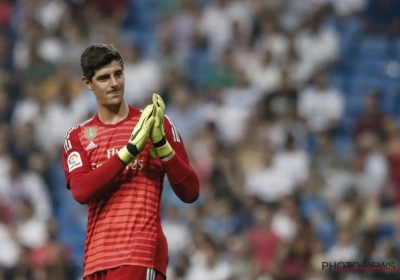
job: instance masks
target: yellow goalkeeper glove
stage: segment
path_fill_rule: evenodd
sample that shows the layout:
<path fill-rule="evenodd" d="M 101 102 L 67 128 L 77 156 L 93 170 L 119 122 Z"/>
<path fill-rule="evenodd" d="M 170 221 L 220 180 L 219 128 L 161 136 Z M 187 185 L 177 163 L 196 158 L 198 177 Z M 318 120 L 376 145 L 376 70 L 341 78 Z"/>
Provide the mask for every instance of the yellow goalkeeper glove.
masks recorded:
<path fill-rule="evenodd" d="M 153 109 L 154 111 L 153 105 L 148 105 L 142 112 L 139 120 L 132 132 L 130 139 L 127 145 L 122 148 L 118 153 L 119 158 L 126 164 L 131 162 L 138 157 L 139 153 L 145 148 L 151 130 L 155 121 L 153 114 Z"/>
<path fill-rule="evenodd" d="M 166 141 L 163 123 L 164 119 L 165 105 L 162 99 L 158 94 L 154 93 L 152 97 L 154 109 L 153 114 L 155 121 L 154 125 L 151 130 L 150 134 L 150 138 L 156 150 L 157 155 L 162 159 L 167 157 L 172 154 L 173 150 L 171 146 L 167 140 Z"/>

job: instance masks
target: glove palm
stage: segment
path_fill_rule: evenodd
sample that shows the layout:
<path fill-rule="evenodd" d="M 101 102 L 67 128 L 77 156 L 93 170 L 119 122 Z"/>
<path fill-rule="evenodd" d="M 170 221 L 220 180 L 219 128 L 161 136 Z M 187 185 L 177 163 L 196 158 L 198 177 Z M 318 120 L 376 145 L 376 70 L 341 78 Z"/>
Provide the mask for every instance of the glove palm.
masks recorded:
<path fill-rule="evenodd" d="M 154 105 L 148 105 L 142 112 L 139 120 L 132 132 L 132 133 L 127 145 L 122 148 L 118 153 L 119 158 L 126 164 L 133 161 L 145 147 L 155 120 L 153 115 Z"/>
<path fill-rule="evenodd" d="M 150 138 L 155 148 L 157 153 L 160 158 L 165 158 L 172 154 L 173 150 L 171 146 L 165 137 L 164 126 L 164 121 L 165 105 L 161 97 L 157 94 L 153 94 L 152 98 L 154 107 L 153 114 L 155 121 L 150 133 Z"/>

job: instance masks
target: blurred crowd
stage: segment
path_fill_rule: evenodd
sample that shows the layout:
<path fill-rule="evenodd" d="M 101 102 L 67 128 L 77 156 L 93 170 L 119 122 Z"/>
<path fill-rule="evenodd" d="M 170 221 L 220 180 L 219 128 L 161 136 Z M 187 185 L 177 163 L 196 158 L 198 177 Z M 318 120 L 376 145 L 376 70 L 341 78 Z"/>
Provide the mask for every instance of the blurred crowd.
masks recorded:
<path fill-rule="evenodd" d="M 166 113 L 181 134 L 191 161 L 201 181 L 201 198 L 194 205 L 185 205 L 176 198 L 166 180 L 162 206 L 163 227 L 169 243 L 170 259 L 167 280 L 252 280 L 399 279 L 399 272 L 365 271 L 335 273 L 322 270 L 322 262 L 387 262 L 400 260 L 400 1 L 393 0 L 0 0 L 0 280 L 76 280 L 81 276 L 87 209 L 75 202 L 66 188 L 60 158 L 64 134 L 68 129 L 96 114 L 95 98 L 81 85 L 80 55 L 88 45 L 101 42 L 113 44 L 124 55 L 126 83 L 125 96 L 130 104 L 141 108 L 150 102 L 152 92 L 158 92 L 166 102 Z"/>

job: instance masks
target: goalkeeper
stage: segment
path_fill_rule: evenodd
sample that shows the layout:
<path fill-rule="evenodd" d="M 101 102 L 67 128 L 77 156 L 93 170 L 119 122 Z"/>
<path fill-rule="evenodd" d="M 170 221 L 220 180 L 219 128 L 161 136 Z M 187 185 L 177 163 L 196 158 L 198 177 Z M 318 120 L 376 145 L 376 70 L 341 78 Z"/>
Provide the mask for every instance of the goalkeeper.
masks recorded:
<path fill-rule="evenodd" d="M 165 280 L 168 257 L 167 242 L 161 227 L 160 210 L 163 181 L 166 174 L 174 192 L 184 203 L 191 203 L 197 200 L 199 193 L 199 181 L 189 162 L 182 139 L 170 120 L 164 116 L 165 106 L 160 96 L 153 94 L 153 103 L 142 111 L 127 104 L 124 98 L 125 79 L 122 56 L 112 45 L 98 44 L 87 48 L 81 56 L 82 79 L 85 86 L 92 91 L 97 101 L 98 111 L 94 117 L 70 129 L 66 132 L 62 154 L 63 167 L 66 178 L 66 184 L 75 200 L 88 206 L 88 219 L 84 258 L 84 280 Z"/>

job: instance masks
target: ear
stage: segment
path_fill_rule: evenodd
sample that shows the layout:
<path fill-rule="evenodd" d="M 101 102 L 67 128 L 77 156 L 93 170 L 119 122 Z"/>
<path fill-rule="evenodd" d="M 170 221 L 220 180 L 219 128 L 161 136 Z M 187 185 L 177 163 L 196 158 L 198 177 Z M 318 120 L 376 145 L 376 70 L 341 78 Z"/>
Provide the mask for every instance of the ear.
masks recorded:
<path fill-rule="evenodd" d="M 90 80 L 89 80 L 84 76 L 82 76 L 82 81 L 85 86 L 88 90 L 92 91 L 92 84 Z"/>

